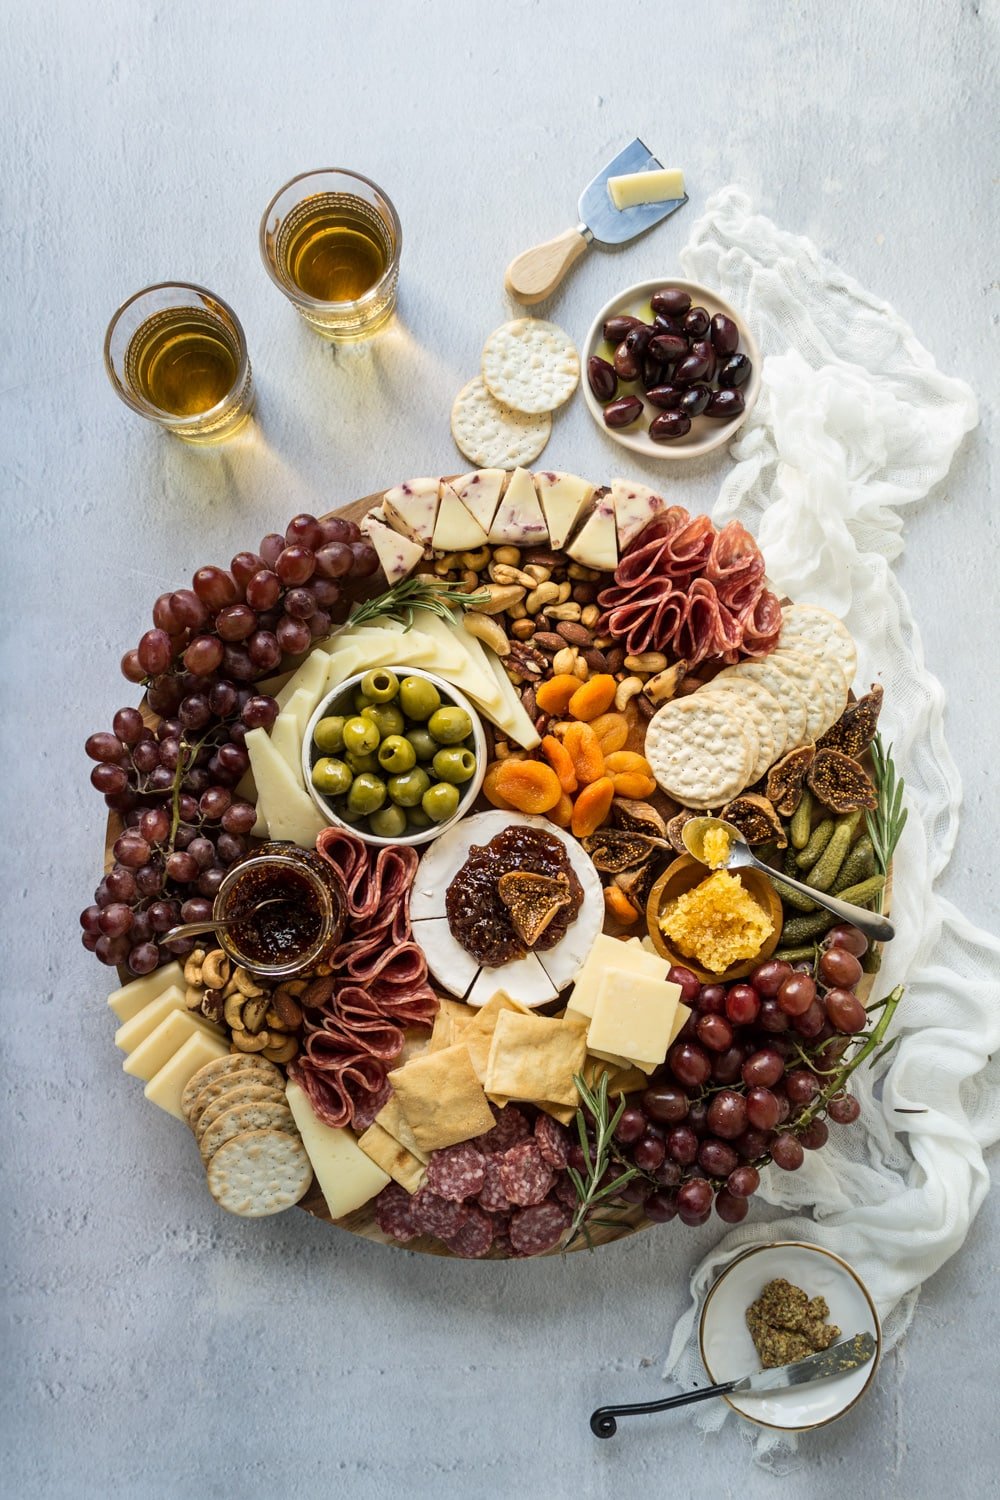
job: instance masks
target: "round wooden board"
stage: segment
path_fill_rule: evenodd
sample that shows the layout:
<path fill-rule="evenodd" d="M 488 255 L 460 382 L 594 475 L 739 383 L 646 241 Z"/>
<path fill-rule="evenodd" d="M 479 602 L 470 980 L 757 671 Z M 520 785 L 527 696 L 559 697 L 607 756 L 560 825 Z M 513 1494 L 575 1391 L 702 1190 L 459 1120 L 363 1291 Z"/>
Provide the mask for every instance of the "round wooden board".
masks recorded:
<path fill-rule="evenodd" d="M 443 1243 L 424 1235 L 402 1245 L 378 1229 L 370 1203 L 339 1220 L 332 1217 L 316 1180 L 297 1206 L 318 1220 L 383 1245 L 459 1260 Z M 615 1242 L 654 1225 L 638 1207 L 619 1214 L 620 1223 L 615 1228 L 595 1224 L 590 1230 L 590 1244 L 595 1247 Z M 385 491 L 379 491 L 328 512 L 321 519 L 337 516 L 357 522 L 383 499 Z M 122 831 L 121 816 L 112 812 L 107 820 L 104 859 L 105 871 L 115 862 L 111 848 Z M 350 605 L 375 595 L 377 582 L 367 585 L 368 580 L 351 590 Z M 878 974 L 865 973 L 857 988 L 858 997 L 867 1002 Z M 629 748 L 643 749 L 644 725 L 637 721 L 634 730 L 638 736 L 635 743 L 630 735 Z M 305 652 L 285 672 L 269 680 L 276 684 L 293 673 L 309 653 Z M 154 725 L 159 719 L 149 710 L 144 697 L 140 708 L 147 723 Z M 617 936 L 626 935 L 630 929 L 606 921 L 606 930 Z M 889 913 L 892 880 L 890 872 L 885 891 L 884 910 Z M 480 796 L 473 811 L 488 810 L 493 806 Z M 587 1243 L 581 1236 L 568 1253 L 587 1248 Z M 123 985 L 134 976 L 121 967 L 118 971 Z M 558 1246 L 543 1255 L 550 1256 L 567 1253 Z M 509 1260 L 491 1253 L 485 1260 Z"/>

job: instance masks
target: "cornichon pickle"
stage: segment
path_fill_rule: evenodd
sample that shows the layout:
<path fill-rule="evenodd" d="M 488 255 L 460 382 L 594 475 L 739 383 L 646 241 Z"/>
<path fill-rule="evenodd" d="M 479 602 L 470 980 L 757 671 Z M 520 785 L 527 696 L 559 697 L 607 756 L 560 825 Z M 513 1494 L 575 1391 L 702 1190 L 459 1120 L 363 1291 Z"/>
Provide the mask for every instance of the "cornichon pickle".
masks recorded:
<path fill-rule="evenodd" d="M 825 819 L 814 828 L 805 846 L 796 856 L 796 864 L 800 871 L 806 871 L 812 867 L 820 857 L 826 848 L 832 837 L 836 826 L 833 819 Z"/>
<path fill-rule="evenodd" d="M 812 813 L 814 804 L 812 793 L 806 788 L 790 822 L 789 828 L 790 840 L 793 847 L 799 850 L 804 849 L 810 837 Z"/>
<path fill-rule="evenodd" d="M 874 851 L 871 839 L 865 834 L 853 846 L 845 859 L 832 888 L 834 894 L 839 894 L 841 890 L 858 883 L 877 873 Z"/>
<path fill-rule="evenodd" d="M 811 912 L 815 910 L 815 904 L 809 897 L 805 896 L 794 890 L 778 878 L 772 877 L 772 882 L 783 902 L 798 911 L 805 912 Z M 784 857 L 784 873 L 791 875 L 797 874 L 794 847 L 789 847 Z"/>
<path fill-rule="evenodd" d="M 797 946 L 809 940 L 818 938 L 834 925 L 837 919 L 827 911 L 823 910 L 810 914 L 798 915 L 787 920 L 783 925 L 781 935 L 783 946 Z"/>
<path fill-rule="evenodd" d="M 838 820 L 833 834 L 823 853 L 809 873 L 809 884 L 817 890 L 828 891 L 836 879 L 850 847 L 860 816 L 860 812 L 849 814 Z"/>
<path fill-rule="evenodd" d="M 815 956 L 815 947 L 813 943 L 792 947 L 779 947 L 772 956 L 775 959 L 793 963 L 813 960 Z"/>
<path fill-rule="evenodd" d="M 860 906 L 868 906 L 885 887 L 885 876 L 876 874 L 852 886 L 846 888 L 838 893 L 838 899 Z"/>

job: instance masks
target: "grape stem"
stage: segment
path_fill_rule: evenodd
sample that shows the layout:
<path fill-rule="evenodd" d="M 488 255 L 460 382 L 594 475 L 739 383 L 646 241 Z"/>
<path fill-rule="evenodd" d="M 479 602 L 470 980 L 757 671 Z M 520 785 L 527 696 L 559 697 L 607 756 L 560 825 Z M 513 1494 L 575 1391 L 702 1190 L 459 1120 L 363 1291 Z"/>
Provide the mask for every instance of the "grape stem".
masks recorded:
<path fill-rule="evenodd" d="M 850 1075 L 865 1061 L 879 1050 L 905 989 L 900 984 L 878 1004 L 882 1009 L 882 1013 L 876 1025 L 869 1034 L 863 1047 L 838 1069 L 834 1073 L 829 1083 L 819 1092 L 814 1100 L 794 1123 L 796 1131 L 808 1127 L 820 1112 L 824 1112 L 833 1096 L 842 1091 Z M 887 1045 L 892 1047 L 896 1038 Z"/>
<path fill-rule="evenodd" d="M 585 1109 L 593 1122 L 596 1138 L 592 1148 L 587 1135 L 587 1121 L 583 1109 L 576 1111 L 576 1126 L 586 1165 L 586 1177 L 570 1165 L 567 1170 L 577 1194 L 578 1204 L 564 1249 L 568 1251 L 582 1234 L 590 1251 L 594 1248 L 590 1233 L 590 1220 L 594 1209 L 617 1195 L 625 1184 L 640 1174 L 637 1168 L 629 1167 L 610 1183 L 601 1188 L 601 1180 L 609 1164 L 613 1136 L 626 1105 L 625 1095 L 619 1095 L 619 1102 L 613 1114 L 609 1114 L 608 1073 L 603 1073 L 595 1094 L 582 1075 L 575 1075 L 574 1081 Z"/>

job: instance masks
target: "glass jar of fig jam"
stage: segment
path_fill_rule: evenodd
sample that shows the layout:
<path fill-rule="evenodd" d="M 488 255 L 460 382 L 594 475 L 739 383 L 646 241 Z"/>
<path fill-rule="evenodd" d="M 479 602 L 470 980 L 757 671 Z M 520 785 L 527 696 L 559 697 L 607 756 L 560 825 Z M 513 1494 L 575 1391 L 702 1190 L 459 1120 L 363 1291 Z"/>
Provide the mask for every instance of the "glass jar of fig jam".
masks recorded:
<path fill-rule="evenodd" d="M 285 842 L 271 842 L 245 856 L 228 870 L 214 901 L 213 914 L 216 919 L 231 919 L 246 911 L 246 918 L 218 931 L 218 940 L 231 959 L 248 970 L 265 977 L 288 978 L 312 967 L 343 937 L 346 903 L 342 884 L 335 869 L 317 854 Z M 277 897 L 281 902 L 256 913 L 253 909 Z"/>

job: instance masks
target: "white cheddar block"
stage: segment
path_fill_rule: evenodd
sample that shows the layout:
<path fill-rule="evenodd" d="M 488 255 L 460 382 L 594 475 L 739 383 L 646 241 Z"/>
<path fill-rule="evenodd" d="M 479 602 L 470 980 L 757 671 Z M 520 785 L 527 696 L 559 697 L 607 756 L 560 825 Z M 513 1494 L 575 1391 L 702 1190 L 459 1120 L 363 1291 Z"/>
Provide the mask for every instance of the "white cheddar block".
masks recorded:
<path fill-rule="evenodd" d="M 194 1015 L 182 1010 L 173 1010 L 125 1059 L 122 1066 L 125 1073 L 147 1082 L 161 1069 L 189 1038 L 204 1030 Z M 214 1032 L 220 1039 L 222 1034 Z"/>
<path fill-rule="evenodd" d="M 305 788 L 301 766 L 301 736 L 296 717 L 287 709 L 277 717 L 270 731 L 270 741 L 272 746 L 289 767 L 298 786 L 305 792 Z"/>
<path fill-rule="evenodd" d="M 446 483 L 442 488 L 442 495 L 433 536 L 433 548 L 437 551 L 449 552 L 477 550 L 487 542 L 487 533 L 477 520 L 454 492 Z"/>
<path fill-rule="evenodd" d="M 279 708 L 279 712 L 284 710 L 296 692 L 303 689 L 316 693 L 316 702 L 323 693 L 329 661 L 326 650 L 314 649 L 296 671 L 290 676 L 285 684 L 275 695 Z"/>
<path fill-rule="evenodd" d="M 659 203 L 685 198 L 685 181 L 683 170 L 662 168 L 614 176 L 607 179 L 608 194 L 614 207 L 620 211 L 642 204 Z"/>
<path fill-rule="evenodd" d="M 509 471 L 499 469 L 482 469 L 453 480 L 451 488 L 487 534 L 491 528 Z"/>
<path fill-rule="evenodd" d="M 588 1049 L 599 1055 L 607 1053 L 626 1058 L 644 1071 L 650 1071 L 664 1061 L 673 1029 L 681 988 L 672 982 L 642 974 L 623 974 L 616 970 L 607 970 L 598 983 L 593 1013 L 588 1033 Z"/>
<path fill-rule="evenodd" d="M 114 1040 L 116 1047 L 129 1055 L 172 1012 L 186 1010 L 186 998 L 182 974 L 179 983 L 173 984 L 149 1002 L 136 1014 L 117 1029 Z"/>
<path fill-rule="evenodd" d="M 675 1016 L 668 1042 L 668 1047 L 673 1044 L 680 1032 L 692 1013 L 690 1008 L 682 1002 L 678 1001 L 676 1009 Z"/>
<path fill-rule="evenodd" d="M 264 729 L 249 730 L 245 740 L 259 793 L 259 807 L 272 839 L 292 841 L 302 848 L 313 849 L 318 834 L 328 826 L 309 797 L 296 780 L 291 770 L 272 745 Z"/>
<path fill-rule="evenodd" d="M 287 1101 L 332 1218 L 339 1219 L 361 1207 L 379 1193 L 392 1179 L 360 1150 L 355 1137 L 349 1129 L 331 1128 L 317 1118 L 304 1091 L 291 1080 L 286 1087 Z"/>
<path fill-rule="evenodd" d="M 427 476 L 414 479 L 386 491 L 383 500 L 383 510 L 390 525 L 398 532 L 421 544 L 421 549 L 430 546 L 435 526 L 439 499 L 439 478 Z"/>
<path fill-rule="evenodd" d="M 423 558 L 423 544 L 405 536 L 376 520 L 372 520 L 368 529 L 368 538 L 377 555 L 388 583 L 392 586 L 410 575 Z"/>
<path fill-rule="evenodd" d="M 179 1120 L 185 1120 L 179 1103 L 184 1087 L 196 1071 L 209 1062 L 230 1054 L 226 1043 L 199 1030 L 184 1043 L 146 1085 L 144 1092 L 146 1098 Z"/>
<path fill-rule="evenodd" d="M 501 661 L 492 650 L 486 648 L 485 653 L 486 660 L 504 699 L 506 707 L 502 718 L 497 721 L 510 737 L 526 749 L 532 749 L 540 743 L 540 737 L 519 696 L 516 689 L 504 672 Z"/>
<path fill-rule="evenodd" d="M 524 958 L 512 961 L 498 968 L 482 967 L 475 982 L 465 998 L 468 1005 L 480 1009 L 501 989 L 530 1010 L 546 1004 L 558 998 L 558 992 L 534 953 L 527 953 Z"/>
<path fill-rule="evenodd" d="M 669 966 L 659 955 L 647 953 L 634 941 L 624 942 L 601 932 L 597 937 L 575 982 L 570 1003 L 574 1011 L 589 1018 L 593 1016 L 599 982 L 606 971 L 612 971 L 624 977 L 627 983 L 627 976 L 647 976 L 664 980 Z"/>
<path fill-rule="evenodd" d="M 291 715 L 296 724 L 300 749 L 302 739 L 309 721 L 323 693 L 319 691 L 314 694 L 311 690 L 300 688 L 290 698 L 286 707 L 282 712 Z"/>
<path fill-rule="evenodd" d="M 643 484 L 617 479 L 611 481 L 611 494 L 614 510 L 619 554 L 623 553 L 650 521 L 658 514 L 667 508 L 666 500 Z"/>
<path fill-rule="evenodd" d="M 596 488 L 592 483 L 577 476 L 557 471 L 544 471 L 535 474 L 535 486 L 546 521 L 549 535 L 549 544 L 554 550 L 563 548 L 578 520 L 589 504 Z"/>
<path fill-rule="evenodd" d="M 133 980 L 110 994 L 107 1003 L 118 1020 L 123 1023 L 131 1020 L 147 1005 L 172 986 L 184 984 L 182 965 L 176 960 L 144 976 Z"/>
<path fill-rule="evenodd" d="M 496 513 L 489 534 L 491 544 L 512 544 L 522 548 L 547 545 L 548 541 L 548 530 L 530 471 L 522 468 L 515 468 Z"/>
<path fill-rule="evenodd" d="M 565 550 L 574 560 L 588 567 L 612 572 L 617 566 L 618 556 L 616 536 L 614 507 L 610 492 L 599 496 L 576 536 L 567 546 Z"/>

